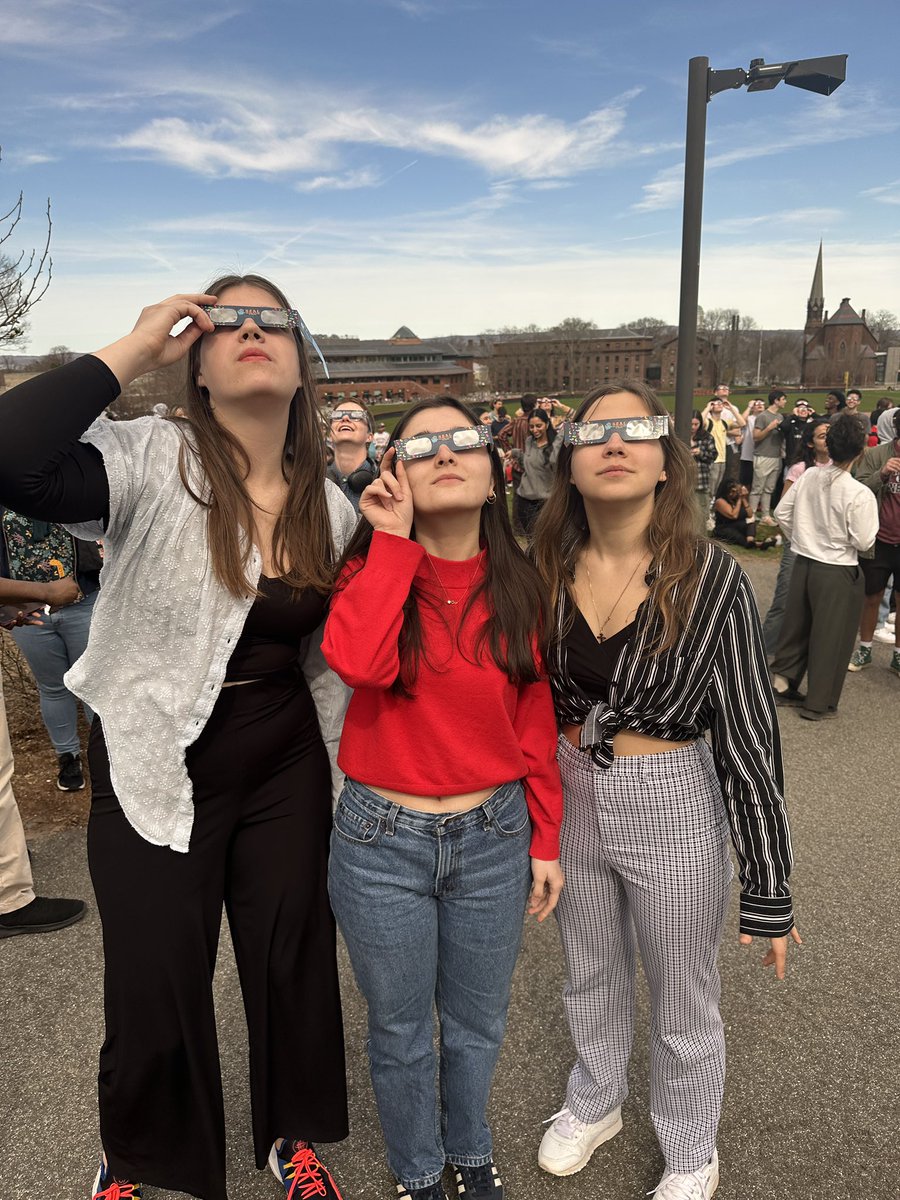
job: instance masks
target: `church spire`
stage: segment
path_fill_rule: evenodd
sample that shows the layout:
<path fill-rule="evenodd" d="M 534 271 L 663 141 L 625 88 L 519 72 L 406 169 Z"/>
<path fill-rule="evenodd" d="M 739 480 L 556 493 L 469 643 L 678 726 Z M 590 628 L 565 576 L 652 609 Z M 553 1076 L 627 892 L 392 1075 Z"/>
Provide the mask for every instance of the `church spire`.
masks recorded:
<path fill-rule="evenodd" d="M 825 319 L 824 304 L 823 261 L 823 244 L 820 240 L 815 270 L 809 298 L 807 305 L 807 317 L 805 331 L 808 336 L 814 330 L 821 327 Z"/>
<path fill-rule="evenodd" d="M 824 306 L 823 263 L 823 244 L 820 239 L 817 261 L 809 299 L 811 304 L 817 302 Z"/>

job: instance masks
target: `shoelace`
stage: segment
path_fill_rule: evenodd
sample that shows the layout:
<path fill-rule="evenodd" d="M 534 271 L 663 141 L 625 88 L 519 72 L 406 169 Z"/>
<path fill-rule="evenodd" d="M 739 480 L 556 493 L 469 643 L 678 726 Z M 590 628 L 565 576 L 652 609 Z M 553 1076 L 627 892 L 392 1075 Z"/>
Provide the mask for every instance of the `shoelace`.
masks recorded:
<path fill-rule="evenodd" d="M 484 1193 L 492 1196 L 497 1185 L 493 1164 L 485 1164 L 480 1166 L 470 1166 L 463 1168 L 457 1165 L 456 1170 L 461 1173 L 465 1171 L 468 1176 L 467 1182 L 467 1195 L 473 1193 Z M 472 1187 L 468 1186 L 470 1182 Z"/>
<path fill-rule="evenodd" d="M 313 1149 L 305 1143 L 297 1142 L 296 1150 L 290 1160 L 293 1171 L 288 1168 L 286 1172 L 287 1176 L 292 1181 L 286 1200 L 311 1200 L 314 1196 L 327 1197 L 328 1191 L 321 1174 L 322 1166 Z"/>
<path fill-rule="evenodd" d="M 646 1194 L 650 1196 L 654 1196 L 661 1200 L 703 1200 L 703 1185 L 696 1174 L 671 1174 L 657 1188 Z"/>
<path fill-rule="evenodd" d="M 550 1124 L 559 1120 L 559 1128 L 555 1131 L 565 1138 L 573 1138 L 583 1133 L 586 1127 L 586 1123 L 578 1119 L 566 1106 L 542 1123 Z"/>
<path fill-rule="evenodd" d="M 96 1194 L 95 1200 L 134 1200 L 135 1196 L 135 1184 L 113 1180 L 106 1189 Z"/>

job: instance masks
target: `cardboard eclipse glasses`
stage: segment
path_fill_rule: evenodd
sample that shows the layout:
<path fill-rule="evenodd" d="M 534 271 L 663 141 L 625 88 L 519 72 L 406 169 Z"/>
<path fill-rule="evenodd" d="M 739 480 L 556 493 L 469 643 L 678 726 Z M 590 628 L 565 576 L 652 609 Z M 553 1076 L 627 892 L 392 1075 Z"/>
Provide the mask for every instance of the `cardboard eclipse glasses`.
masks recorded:
<path fill-rule="evenodd" d="M 396 440 L 393 444 L 398 461 L 407 461 L 435 456 L 442 445 L 454 452 L 467 451 L 483 447 L 488 448 L 494 445 L 493 435 L 487 426 L 472 427 L 468 426 L 437 433 L 426 433 Z"/>
<path fill-rule="evenodd" d="M 564 444 L 576 446 L 603 444 L 609 441 L 614 433 L 618 434 L 623 441 L 657 440 L 669 434 L 669 417 L 664 415 L 656 415 L 639 418 L 620 418 L 603 421 L 589 421 L 585 422 L 567 421 L 562 426 Z"/>

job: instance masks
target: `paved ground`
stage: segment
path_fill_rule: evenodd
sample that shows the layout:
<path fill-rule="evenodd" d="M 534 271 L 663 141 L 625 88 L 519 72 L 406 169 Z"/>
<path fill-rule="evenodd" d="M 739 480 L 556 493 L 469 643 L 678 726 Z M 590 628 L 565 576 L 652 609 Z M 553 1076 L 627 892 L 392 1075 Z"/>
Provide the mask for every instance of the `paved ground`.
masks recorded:
<path fill-rule="evenodd" d="M 729 1072 L 719 1146 L 722 1167 L 721 1200 L 894 1200 L 900 1195 L 900 1101 L 898 1097 L 898 887 L 900 871 L 896 761 L 900 729 L 900 682 L 887 671 L 889 648 L 876 643 L 876 666 L 848 679 L 839 721 L 809 725 L 787 710 L 782 723 L 797 863 L 794 877 L 799 926 L 807 944 L 792 956 L 788 981 L 778 985 L 733 936 L 722 949 L 723 1013 L 728 1032 Z M 0 1200 L 80 1200 L 87 1195 L 98 1149 L 93 1088 L 100 1031 L 101 936 L 96 913 L 66 932 L 0 941 L 0 1011 L 3 1015 L 0 1081 Z M 662 1166 L 648 1117 L 646 1007 L 643 997 L 623 1133 L 596 1154 L 586 1171 L 566 1181 L 547 1177 L 534 1164 L 543 1121 L 560 1107 L 571 1055 L 560 1003 L 562 972 L 555 925 L 529 924 L 517 973 L 508 1034 L 492 1100 L 497 1155 L 511 1200 L 572 1200 L 585 1194 L 600 1200 L 639 1197 L 654 1186 Z M 326 1153 L 348 1200 L 386 1200 L 395 1194 L 383 1161 L 364 1056 L 363 1007 L 342 957 L 350 1075 L 352 1137 Z M 274 1179 L 254 1170 L 250 1159 L 244 1035 L 235 973 L 226 934 L 216 983 L 229 1122 L 230 1200 L 276 1200 Z M 40 885 L 59 894 L 89 895 L 82 830 L 70 830 L 35 842 L 35 872 Z M 752 559 L 749 565 L 762 604 L 771 594 L 775 562 Z M 174 1195 L 146 1189 L 147 1200 Z M 135 986 L 153 988 L 150 978 L 135 981 Z"/>

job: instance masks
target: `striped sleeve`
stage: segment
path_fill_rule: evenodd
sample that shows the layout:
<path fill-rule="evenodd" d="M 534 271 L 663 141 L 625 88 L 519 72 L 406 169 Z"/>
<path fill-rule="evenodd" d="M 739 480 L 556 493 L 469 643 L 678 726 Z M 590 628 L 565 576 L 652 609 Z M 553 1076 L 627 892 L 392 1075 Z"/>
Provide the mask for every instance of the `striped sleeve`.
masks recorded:
<path fill-rule="evenodd" d="M 780 737 L 756 604 L 748 579 L 742 572 L 734 601 L 726 617 L 712 673 L 709 694 L 712 747 L 718 776 L 724 795 L 741 876 L 740 929 L 743 933 L 773 937 L 786 935 L 793 926 L 793 911 L 788 879 L 793 860 L 790 835 L 783 795 L 784 781 Z"/>

